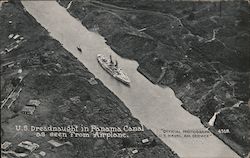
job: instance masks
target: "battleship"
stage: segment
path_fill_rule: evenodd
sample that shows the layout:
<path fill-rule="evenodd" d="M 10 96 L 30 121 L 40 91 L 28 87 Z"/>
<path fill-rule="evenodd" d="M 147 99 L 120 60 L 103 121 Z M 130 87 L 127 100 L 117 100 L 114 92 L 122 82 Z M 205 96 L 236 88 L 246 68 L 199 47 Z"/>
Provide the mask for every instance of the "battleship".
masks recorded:
<path fill-rule="evenodd" d="M 97 55 L 97 60 L 98 62 L 104 70 L 105 70 L 112 76 L 116 79 L 129 86 L 130 84 L 130 80 L 127 75 L 123 72 L 121 68 L 118 67 L 118 63 L 116 60 L 115 64 L 112 59 L 112 57 L 110 54 L 110 59 L 107 59 L 104 55 L 100 54 Z"/>

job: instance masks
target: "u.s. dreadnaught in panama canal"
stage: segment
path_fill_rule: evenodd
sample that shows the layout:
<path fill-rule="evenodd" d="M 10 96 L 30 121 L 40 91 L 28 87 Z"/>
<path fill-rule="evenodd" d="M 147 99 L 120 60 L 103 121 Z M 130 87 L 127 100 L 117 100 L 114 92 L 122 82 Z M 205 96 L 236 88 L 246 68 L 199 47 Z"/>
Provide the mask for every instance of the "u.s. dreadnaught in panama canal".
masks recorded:
<path fill-rule="evenodd" d="M 97 55 L 97 60 L 103 69 L 105 70 L 116 79 L 127 85 L 130 85 L 130 80 L 126 74 L 121 70 L 122 69 L 118 67 L 118 63 L 116 60 L 115 64 L 112 59 L 112 57 L 110 54 L 110 59 L 106 58 L 104 55 L 100 54 Z"/>

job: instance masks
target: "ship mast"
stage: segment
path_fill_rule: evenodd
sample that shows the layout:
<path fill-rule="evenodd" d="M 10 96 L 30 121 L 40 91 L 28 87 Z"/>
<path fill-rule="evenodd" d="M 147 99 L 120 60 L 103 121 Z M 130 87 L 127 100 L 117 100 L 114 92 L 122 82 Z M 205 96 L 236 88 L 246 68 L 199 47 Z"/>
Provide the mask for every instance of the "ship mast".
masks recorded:
<path fill-rule="evenodd" d="M 113 64 L 112 56 L 110 54 L 110 63 Z"/>

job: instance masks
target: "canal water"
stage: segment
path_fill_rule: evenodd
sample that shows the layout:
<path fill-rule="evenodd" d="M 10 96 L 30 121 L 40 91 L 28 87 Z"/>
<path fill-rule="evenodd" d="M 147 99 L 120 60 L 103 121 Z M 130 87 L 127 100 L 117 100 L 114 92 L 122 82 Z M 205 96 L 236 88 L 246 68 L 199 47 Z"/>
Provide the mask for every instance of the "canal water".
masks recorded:
<path fill-rule="evenodd" d="M 181 100 L 177 99 L 172 89 L 168 88 L 162 88 L 153 84 L 136 70 L 138 66 L 137 62 L 119 57 L 105 42 L 106 42 L 104 38 L 98 34 L 89 31 L 76 19 L 69 14 L 66 9 L 62 7 L 55 1 L 23 1 L 22 3 L 28 12 L 44 27 L 49 31 L 51 36 L 57 40 L 70 52 L 76 57 L 99 79 L 114 93 L 123 101 L 130 110 L 134 116 L 140 120 L 142 124 L 154 131 L 157 135 L 161 133 L 161 129 L 168 130 L 207 130 L 200 122 L 198 118 L 190 114 L 181 107 Z M 212 134 L 207 138 L 196 138 L 160 137 L 163 141 L 175 151 L 180 157 L 195 158 L 212 158 L 216 157 L 221 158 L 235 158 L 239 156 Z M 119 64 L 131 79 L 131 86 L 128 87 L 117 81 L 101 68 L 97 62 L 96 57 L 99 53 L 103 54 L 107 56 L 112 55 L 113 59 L 117 60 Z M 83 52 L 80 54 L 76 47 L 80 46 Z"/>

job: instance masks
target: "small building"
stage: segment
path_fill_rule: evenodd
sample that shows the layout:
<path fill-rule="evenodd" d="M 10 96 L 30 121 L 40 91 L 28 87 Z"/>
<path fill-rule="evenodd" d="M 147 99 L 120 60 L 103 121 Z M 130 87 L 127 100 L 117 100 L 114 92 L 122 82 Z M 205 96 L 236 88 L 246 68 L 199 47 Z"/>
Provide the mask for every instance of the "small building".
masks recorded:
<path fill-rule="evenodd" d="M 39 145 L 35 143 L 33 143 L 29 141 L 23 141 L 17 145 L 19 146 L 17 147 L 21 147 L 30 151 L 31 152 L 32 152 L 40 147 L 39 146 Z"/>
<path fill-rule="evenodd" d="M 92 85 L 95 85 L 99 83 L 94 79 L 96 78 L 91 78 L 87 81 Z"/>
<path fill-rule="evenodd" d="M 16 39 L 20 37 L 19 33 L 18 35 L 17 33 L 13 38 L 13 39 L 17 40 Z"/>
<path fill-rule="evenodd" d="M 135 149 L 133 150 L 132 151 L 133 155 L 134 154 L 138 153 L 138 151 L 139 150 Z"/>
<path fill-rule="evenodd" d="M 142 142 L 143 144 L 148 143 L 149 143 L 149 139 L 143 139 Z"/>
<path fill-rule="evenodd" d="M 58 64 L 54 64 L 58 67 L 57 68 L 61 69 L 62 68 L 61 64 L 57 63 Z"/>
<path fill-rule="evenodd" d="M 18 69 L 18 72 L 17 73 L 21 74 L 22 73 L 22 69 Z"/>
<path fill-rule="evenodd" d="M 6 54 L 6 51 L 4 50 L 0 52 L 0 55 L 2 55 Z"/>
<path fill-rule="evenodd" d="M 38 100 L 29 100 L 29 102 L 25 105 L 29 106 L 33 106 L 38 107 L 39 106 L 41 102 Z"/>
<path fill-rule="evenodd" d="M 49 140 L 48 143 L 55 147 L 59 147 L 63 145 L 63 144 L 58 142 L 54 140 Z"/>
<path fill-rule="evenodd" d="M 11 34 L 7 37 L 10 39 L 14 37 L 14 34 Z"/>
<path fill-rule="evenodd" d="M 11 147 L 12 143 L 7 141 L 5 141 L 5 142 L 1 144 L 1 150 L 7 150 Z"/>
<path fill-rule="evenodd" d="M 33 115 L 36 109 L 36 107 L 32 106 L 24 106 L 21 112 L 24 114 L 31 115 Z"/>
<path fill-rule="evenodd" d="M 5 52 L 9 53 L 10 52 L 15 48 L 12 47 L 10 48 L 5 48 Z"/>
<path fill-rule="evenodd" d="M 16 63 L 12 61 L 10 62 L 6 62 L 8 63 L 1 64 L 1 68 L 4 69 L 13 67 L 15 64 Z"/>
<path fill-rule="evenodd" d="M 10 68 L 14 66 L 16 64 L 14 63 L 10 64 L 7 66 Z"/>
<path fill-rule="evenodd" d="M 42 151 L 40 151 L 39 154 L 40 155 L 43 157 L 46 156 L 46 152 Z"/>
<path fill-rule="evenodd" d="M 48 143 L 55 147 L 59 147 L 64 145 L 68 145 L 73 146 L 73 144 L 72 143 L 68 141 L 63 143 L 58 142 L 52 139 L 53 140 L 49 140 Z"/>

